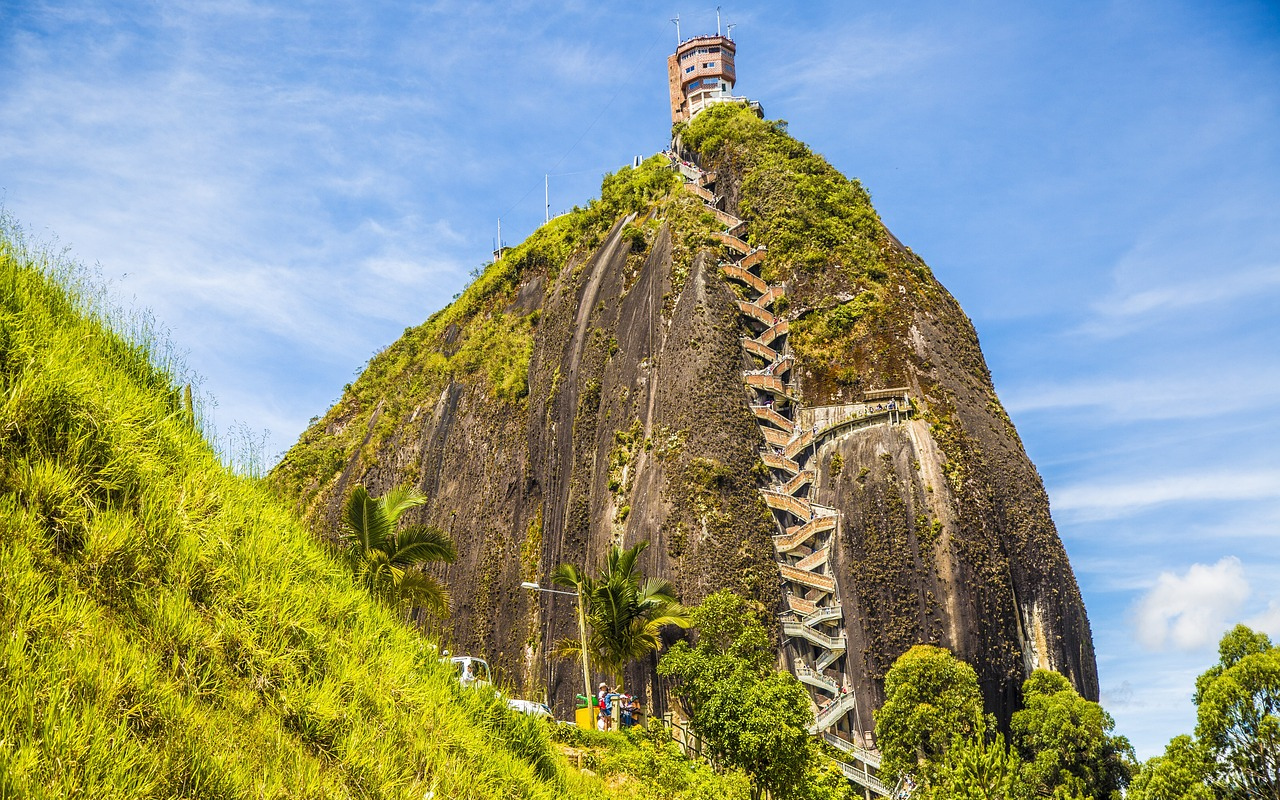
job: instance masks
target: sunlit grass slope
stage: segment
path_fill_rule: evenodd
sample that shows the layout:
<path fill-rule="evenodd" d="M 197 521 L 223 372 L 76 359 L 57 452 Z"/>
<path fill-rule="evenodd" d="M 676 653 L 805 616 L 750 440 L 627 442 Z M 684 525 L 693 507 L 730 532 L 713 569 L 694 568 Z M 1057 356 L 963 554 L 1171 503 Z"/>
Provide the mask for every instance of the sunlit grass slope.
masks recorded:
<path fill-rule="evenodd" d="M 0 218 L 0 797 L 412 797 L 463 798 L 595 796 L 598 792 L 554 756 L 542 726 L 511 714 L 489 694 L 460 690 L 428 644 L 364 596 L 310 534 L 253 481 L 230 474 L 196 429 L 173 371 L 155 340 L 113 332 L 114 317 L 76 284 L 74 270 L 26 246 L 10 220 Z"/>

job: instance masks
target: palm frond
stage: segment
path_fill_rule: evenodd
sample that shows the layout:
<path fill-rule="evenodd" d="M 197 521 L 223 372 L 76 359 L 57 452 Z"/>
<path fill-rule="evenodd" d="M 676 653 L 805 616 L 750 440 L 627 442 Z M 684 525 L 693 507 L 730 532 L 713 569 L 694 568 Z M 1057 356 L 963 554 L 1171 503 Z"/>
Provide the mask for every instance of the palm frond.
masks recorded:
<path fill-rule="evenodd" d="M 396 537 L 396 548 L 394 552 L 394 559 L 396 563 L 408 566 L 436 562 L 454 563 L 457 556 L 455 545 L 449 536 L 437 528 L 423 525 L 415 525 L 401 530 Z"/>
<path fill-rule="evenodd" d="M 674 587 L 670 581 L 652 578 L 646 580 L 640 591 L 640 595 L 643 601 L 676 602 L 676 596 Z"/>
<path fill-rule="evenodd" d="M 556 567 L 551 574 L 551 581 L 555 585 L 570 587 L 582 592 L 585 586 L 591 583 L 591 579 L 572 564 L 561 564 Z"/>
<path fill-rule="evenodd" d="M 579 659 L 581 652 L 581 642 L 575 638 L 565 638 L 557 641 L 553 644 L 550 655 L 554 658 L 560 660 L 564 660 Z"/>
<path fill-rule="evenodd" d="M 442 615 L 448 612 L 449 598 L 447 590 L 432 577 L 420 571 L 412 570 L 403 573 L 398 583 L 397 592 L 397 599 L 403 607 L 415 607 L 422 608 L 435 615 Z"/>
<path fill-rule="evenodd" d="M 379 499 L 379 503 L 387 517 L 394 526 L 402 515 L 411 508 L 422 505 L 428 502 L 428 498 L 415 488 L 407 486 L 391 488 Z"/>
<path fill-rule="evenodd" d="M 370 496 L 367 490 L 362 486 L 356 486 L 347 502 L 343 519 L 344 535 L 348 542 L 356 545 L 362 550 L 378 549 L 385 550 L 389 541 L 394 534 L 394 525 L 386 516 L 379 502 Z"/>

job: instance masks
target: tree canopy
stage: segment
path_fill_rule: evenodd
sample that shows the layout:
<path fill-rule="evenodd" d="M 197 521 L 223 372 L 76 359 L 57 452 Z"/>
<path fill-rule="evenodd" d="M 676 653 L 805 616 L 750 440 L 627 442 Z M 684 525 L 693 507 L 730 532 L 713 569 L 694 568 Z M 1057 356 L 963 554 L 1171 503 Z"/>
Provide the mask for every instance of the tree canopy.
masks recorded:
<path fill-rule="evenodd" d="M 899 657 L 886 675 L 884 704 L 876 713 L 876 738 L 882 753 L 883 762 L 882 773 L 891 780 L 907 775 L 921 773 L 924 778 L 932 767 L 938 763 L 956 736 L 970 737 L 982 724 L 982 699 L 974 669 L 945 649 L 928 645 L 916 645 Z"/>
<path fill-rule="evenodd" d="M 1194 700 L 1198 707 L 1196 734 L 1214 761 L 1213 785 L 1226 798 L 1264 798 L 1280 800 L 1280 651 L 1264 633 L 1254 631 L 1243 625 L 1238 625 L 1222 638 L 1219 649 L 1220 661 L 1197 679 Z"/>
<path fill-rule="evenodd" d="M 1036 794 L 1047 795 L 1062 789 L 1081 796 L 1119 799 L 1123 788 L 1128 782 L 1133 761 L 1132 748 L 1124 737 L 1111 735 L 1115 722 L 1101 706 L 1080 696 L 1065 677 L 1058 673 L 1036 669 L 1023 685 L 1023 709 L 1013 715 L 1011 725 L 1013 743 L 1024 762 L 1023 773 L 1026 781 Z"/>
<path fill-rule="evenodd" d="M 1132 770 L 1132 751 L 1126 738 L 1112 735 L 1113 721 L 1099 705 L 1081 697 L 1062 674 L 1036 669 L 1022 686 L 1024 707 L 1013 715 L 1008 739 L 996 729 L 993 717 L 982 712 L 982 700 L 974 670 L 942 648 L 918 644 L 898 659 L 885 677 L 886 703 L 876 714 L 876 735 L 883 756 L 882 779 L 891 780 L 909 776 L 918 783 L 918 796 L 932 800 L 1029 800 L 1040 797 L 1118 800 Z"/>
<path fill-rule="evenodd" d="M 691 726 L 706 742 L 717 758 L 750 774 L 755 798 L 765 790 L 780 800 L 807 797 L 822 780 L 813 774 L 814 759 L 808 727 L 813 721 L 808 695 L 792 674 L 776 671 L 768 635 L 761 619 L 762 609 L 728 591 L 720 591 L 709 596 L 690 614 L 698 634 L 696 645 L 677 641 L 659 663 L 659 674 L 676 680 L 673 691 L 689 712 Z"/>
<path fill-rule="evenodd" d="M 552 575 L 553 583 L 574 588 L 583 597 L 589 631 L 587 639 L 590 654 L 602 671 L 616 680 L 620 678 L 626 666 L 660 647 L 662 628 L 669 626 L 688 627 L 690 622 L 669 581 L 644 577 L 639 568 L 638 559 L 649 543 L 641 542 L 630 548 L 612 547 L 598 578 L 594 578 L 572 564 L 559 565 Z M 581 642 L 575 639 L 567 639 L 557 643 L 557 653 L 563 657 L 575 657 L 581 652 Z"/>

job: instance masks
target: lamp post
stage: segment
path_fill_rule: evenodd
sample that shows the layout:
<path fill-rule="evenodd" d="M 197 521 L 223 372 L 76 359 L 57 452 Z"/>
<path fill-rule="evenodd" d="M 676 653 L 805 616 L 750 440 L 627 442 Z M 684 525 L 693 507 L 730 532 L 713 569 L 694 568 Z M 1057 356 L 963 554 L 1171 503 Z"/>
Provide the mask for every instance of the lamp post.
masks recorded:
<path fill-rule="evenodd" d="M 541 587 L 537 582 L 521 582 L 521 588 L 540 592 L 574 596 L 577 600 L 577 615 L 581 648 L 581 659 L 585 690 L 584 694 L 589 705 L 593 696 L 588 656 L 588 649 L 584 606 L 581 592 L 550 589 Z"/>

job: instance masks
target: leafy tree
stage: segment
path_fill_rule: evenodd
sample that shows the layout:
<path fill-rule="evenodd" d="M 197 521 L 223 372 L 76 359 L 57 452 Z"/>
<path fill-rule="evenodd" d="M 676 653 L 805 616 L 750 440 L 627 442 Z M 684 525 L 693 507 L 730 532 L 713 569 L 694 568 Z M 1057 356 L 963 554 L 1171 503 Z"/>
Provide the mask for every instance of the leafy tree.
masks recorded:
<path fill-rule="evenodd" d="M 1133 762 L 1132 748 L 1124 737 L 1110 735 L 1115 723 L 1099 704 L 1083 699 L 1060 673 L 1036 669 L 1023 685 L 1024 708 L 1013 715 L 1011 725 L 1013 742 L 1025 762 L 1024 775 L 1031 788 L 1042 796 L 1048 796 L 1061 789 L 1084 796 L 1119 799 L 1123 788 L 1128 782 Z"/>
<path fill-rule="evenodd" d="M 718 758 L 752 777 L 754 799 L 766 791 L 779 800 L 807 797 L 814 788 L 812 739 L 806 732 L 813 718 L 807 693 L 792 674 L 775 671 L 768 635 L 761 620 L 761 609 L 725 590 L 709 595 L 691 615 L 698 632 L 697 643 L 677 642 L 659 662 L 658 673 L 677 680 L 673 690 L 689 712 L 692 729 L 701 736 Z"/>
<path fill-rule="evenodd" d="M 1198 707 L 1196 734 L 1216 764 L 1212 784 L 1227 798 L 1268 798 L 1280 800 L 1280 647 L 1274 646 L 1266 635 L 1238 624 L 1220 641 L 1220 662 L 1197 678 L 1194 700 Z"/>
<path fill-rule="evenodd" d="M 885 678 L 885 704 L 875 714 L 876 724 L 875 731 L 882 755 L 882 774 L 891 781 L 912 773 L 926 783 L 956 737 L 970 738 L 983 727 L 982 700 L 974 670 L 945 649 L 928 645 L 916 645 L 897 659 Z"/>
<path fill-rule="evenodd" d="M 956 735 L 948 748 L 930 786 L 924 787 L 923 797 L 929 800 L 1009 800 L 1027 797 L 1028 793 L 1023 777 L 1023 763 L 1014 750 L 1008 746 L 1003 735 L 998 732 L 989 734 L 985 720 L 979 718 L 971 736 Z"/>
<path fill-rule="evenodd" d="M 648 546 L 648 542 L 641 542 L 630 548 L 612 547 L 598 579 L 592 578 L 574 565 L 560 565 L 552 574 L 553 583 L 574 588 L 584 597 L 589 630 L 588 643 L 590 654 L 605 673 L 617 679 L 628 664 L 659 648 L 661 630 L 668 625 L 687 627 L 691 624 L 683 607 L 677 601 L 670 581 L 644 578 L 637 563 L 638 557 Z M 557 644 L 557 652 L 563 657 L 577 657 L 581 650 L 580 640 L 567 639 Z"/>
<path fill-rule="evenodd" d="M 436 528 L 424 525 L 412 525 L 397 531 L 401 516 L 411 508 L 424 504 L 428 499 L 412 488 L 404 487 L 393 489 L 380 498 L 373 498 L 363 486 L 356 486 L 348 500 L 342 521 L 342 532 L 346 545 L 346 554 L 357 582 L 376 597 L 399 609 L 423 608 L 433 613 L 441 613 L 448 608 L 448 593 L 437 581 L 420 570 L 421 565 L 434 562 L 451 563 L 457 557 L 454 545 L 448 536 Z"/>
<path fill-rule="evenodd" d="M 1146 762 L 1130 784 L 1126 793 L 1126 800 L 1214 800 L 1215 795 L 1207 784 L 1213 772 L 1214 764 L 1205 747 L 1186 734 L 1173 738 L 1166 747 L 1164 755 L 1151 758 Z"/>

